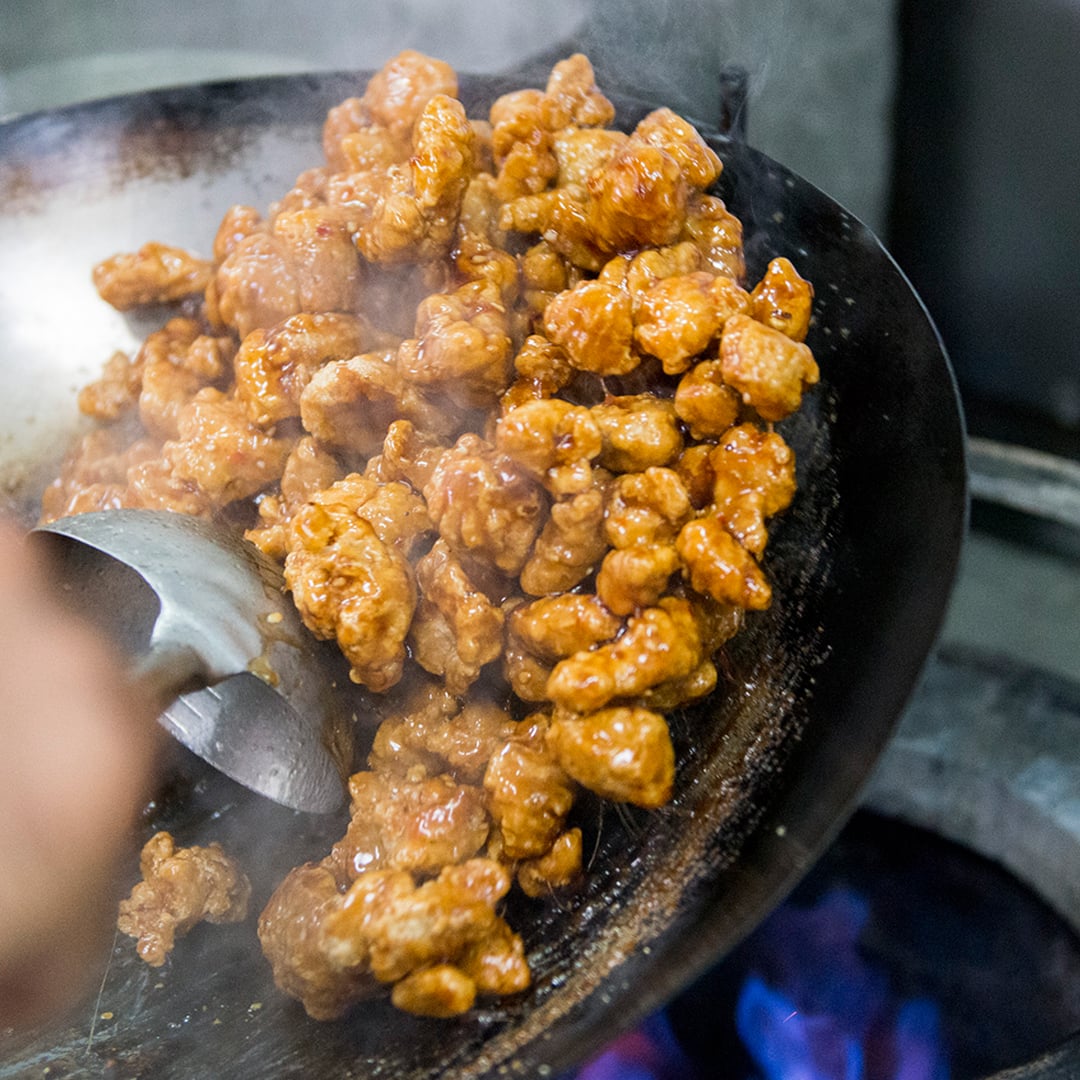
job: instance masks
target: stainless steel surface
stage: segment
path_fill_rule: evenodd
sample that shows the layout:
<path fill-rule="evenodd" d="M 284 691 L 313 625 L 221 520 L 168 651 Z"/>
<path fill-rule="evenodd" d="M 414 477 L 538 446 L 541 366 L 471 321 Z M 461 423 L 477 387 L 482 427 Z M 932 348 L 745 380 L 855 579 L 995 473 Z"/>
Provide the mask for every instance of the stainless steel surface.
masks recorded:
<path fill-rule="evenodd" d="M 973 498 L 982 499 L 1080 530 L 1080 463 L 1023 447 L 1004 444 L 983 438 L 972 438 L 968 441 L 971 489 Z"/>
<path fill-rule="evenodd" d="M 141 643 L 126 635 L 133 677 L 166 706 L 161 724 L 193 752 L 243 785 L 288 807 L 325 814 L 342 807 L 352 721 L 342 688 L 335 688 L 335 677 L 346 678 L 342 665 L 330 666 L 331 653 L 306 630 L 286 592 L 279 568 L 229 528 L 181 514 L 144 510 L 110 510 L 60 519 L 36 530 L 50 538 L 67 601 L 92 620 L 107 614 L 123 634 L 128 627 L 150 625 L 149 637 Z M 152 593 L 133 586 L 132 570 Z M 195 683 L 205 688 L 175 698 Z M 141 611 L 148 602 L 156 605 L 156 611 Z"/>
<path fill-rule="evenodd" d="M 968 536 L 956 587 L 939 646 L 920 689 L 883 756 L 866 793 L 866 804 L 878 811 L 933 830 L 996 861 L 1024 881 L 1080 933 L 1080 659 L 1080 558 L 1065 545 L 1040 541 L 1039 523 L 1065 526 L 1080 553 L 1080 467 L 1071 461 L 982 438 L 969 440 L 969 488 L 977 507 L 1014 510 L 1030 528 L 1011 538 L 977 525 Z"/>

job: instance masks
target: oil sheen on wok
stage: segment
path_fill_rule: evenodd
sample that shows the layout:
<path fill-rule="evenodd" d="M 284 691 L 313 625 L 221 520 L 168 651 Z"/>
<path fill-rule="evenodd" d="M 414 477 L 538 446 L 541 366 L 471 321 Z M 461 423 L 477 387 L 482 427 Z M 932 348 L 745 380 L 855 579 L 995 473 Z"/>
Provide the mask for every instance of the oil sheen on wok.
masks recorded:
<path fill-rule="evenodd" d="M 76 446 L 43 499 L 43 519 L 113 507 L 155 508 L 225 519 L 283 565 L 287 586 L 309 630 L 340 645 L 371 728 L 359 733 L 348 824 L 324 859 L 295 868 L 268 898 L 257 935 L 279 986 L 321 1020 L 341 1016 L 360 1000 L 389 992 L 398 1008 L 429 1017 L 462 1014 L 480 997 L 516 994 L 531 982 L 522 940 L 501 914 L 511 888 L 543 905 L 581 880 L 584 858 L 573 806 L 580 792 L 652 810 L 664 806 L 678 781 L 666 717 L 685 704 L 724 690 L 715 660 L 748 613 L 770 605 L 766 523 L 795 497 L 794 455 L 773 425 L 793 413 L 819 373 L 805 339 L 814 293 L 787 259 L 775 258 L 760 282 L 745 281 L 741 226 L 712 190 L 722 164 L 689 123 L 661 108 L 624 133 L 583 55 L 556 63 L 546 87 L 502 95 L 486 117 L 467 117 L 447 64 L 404 51 L 326 116 L 323 163 L 314 163 L 269 210 L 228 208 L 206 259 L 155 241 L 93 269 L 100 296 L 121 310 L 169 303 L 172 315 L 131 356 L 117 352 L 80 396 L 80 409 L 98 423 Z M 161 833 L 143 850 L 143 879 L 121 905 L 120 925 L 150 964 L 164 963 L 175 940 L 199 920 L 243 919 L 249 900 L 242 851 L 177 847 Z"/>

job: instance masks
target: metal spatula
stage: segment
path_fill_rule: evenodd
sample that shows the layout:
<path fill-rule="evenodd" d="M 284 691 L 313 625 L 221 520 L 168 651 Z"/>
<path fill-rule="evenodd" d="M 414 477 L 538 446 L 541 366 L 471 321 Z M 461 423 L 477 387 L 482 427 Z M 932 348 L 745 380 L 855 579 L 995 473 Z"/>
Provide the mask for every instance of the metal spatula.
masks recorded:
<path fill-rule="evenodd" d="M 316 640 L 301 622 L 276 564 L 225 526 L 181 514 L 146 510 L 109 510 L 60 519 L 33 531 L 49 549 L 60 589 L 70 605 L 103 628 L 132 659 L 131 677 L 156 695 L 162 706 L 161 723 L 190 750 L 240 783 L 284 805 L 310 812 L 333 812 L 343 804 L 353 722 L 348 697 L 358 691 L 347 679 L 347 667 L 335 647 Z"/>

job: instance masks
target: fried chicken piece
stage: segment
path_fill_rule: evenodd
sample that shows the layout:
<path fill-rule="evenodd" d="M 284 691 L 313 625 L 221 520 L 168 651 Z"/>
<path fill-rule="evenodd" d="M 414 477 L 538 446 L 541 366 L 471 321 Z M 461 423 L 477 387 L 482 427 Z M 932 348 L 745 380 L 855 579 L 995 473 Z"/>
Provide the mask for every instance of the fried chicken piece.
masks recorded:
<path fill-rule="evenodd" d="M 601 249 L 612 253 L 672 243 L 678 238 L 686 222 L 689 189 L 679 161 L 663 149 L 632 138 L 606 165 L 592 173 L 586 186 L 589 193 L 588 220 L 594 243 Z"/>
<path fill-rule="evenodd" d="M 348 226 L 323 205 L 279 213 L 272 219 L 271 230 L 285 254 L 289 270 L 295 282 L 300 311 L 311 312 L 347 311 L 355 309 L 362 282 L 361 265 Z"/>
<path fill-rule="evenodd" d="M 673 544 L 640 543 L 628 548 L 611 550 L 604 558 L 596 579 L 596 593 L 605 606 L 617 615 L 628 615 L 638 609 L 653 606 L 665 592 L 670 578 L 682 565 Z"/>
<path fill-rule="evenodd" d="M 683 449 L 684 441 L 672 401 L 649 394 L 638 394 L 612 397 L 590 409 L 591 415 L 600 428 L 603 438 L 603 447 L 596 463 L 616 473 L 641 472 L 652 467 L 666 466 L 675 460 Z"/>
<path fill-rule="evenodd" d="M 720 437 L 736 422 L 740 407 L 739 395 L 724 381 L 723 366 L 719 360 L 704 360 L 694 365 L 680 380 L 674 398 L 674 408 L 677 416 L 688 428 L 693 438 L 702 440 Z"/>
<path fill-rule="evenodd" d="M 522 861 L 518 866 L 516 881 L 524 893 L 534 899 L 558 890 L 575 886 L 582 876 L 582 831 L 575 827 L 561 834 L 545 854 L 536 858 Z"/>
<path fill-rule="evenodd" d="M 679 597 L 665 596 L 658 604 L 630 617 L 624 634 L 612 643 L 574 654 L 556 665 L 547 684 L 547 697 L 560 708 L 581 713 L 588 713 L 601 709 L 614 699 L 633 698 L 662 683 L 686 676 L 697 668 L 702 658 L 700 634 L 689 602 Z"/>
<path fill-rule="evenodd" d="M 769 263 L 766 274 L 751 293 L 751 314 L 758 321 L 784 334 L 795 342 L 803 342 L 808 332 L 812 313 L 813 286 L 798 274 L 791 262 L 785 258 L 776 258 Z"/>
<path fill-rule="evenodd" d="M 601 128 L 568 127 L 558 132 L 553 139 L 553 149 L 558 168 L 557 182 L 560 186 L 570 184 L 585 187 L 592 172 L 607 165 L 626 145 L 629 137 L 623 132 Z"/>
<path fill-rule="evenodd" d="M 608 284 L 624 289 L 631 296 L 636 318 L 642 298 L 658 282 L 674 276 L 692 275 L 703 268 L 703 259 L 700 251 L 694 244 L 684 241 L 675 244 L 616 255 L 607 262 L 600 271 L 599 279 Z"/>
<path fill-rule="evenodd" d="M 514 359 L 515 381 L 503 395 L 500 401 L 501 410 L 504 414 L 512 409 L 531 401 L 551 398 L 570 382 L 574 372 L 565 351 L 547 338 L 538 334 L 532 334 L 526 338 Z"/>
<path fill-rule="evenodd" d="M 708 195 L 696 195 L 690 199 L 683 228 L 678 239 L 692 242 L 698 249 L 703 260 L 703 269 L 707 269 L 720 276 L 741 282 L 745 275 L 745 262 L 743 250 L 742 223 L 729 212 L 721 199 Z"/>
<path fill-rule="evenodd" d="M 344 900 L 333 873 L 324 866 L 308 863 L 292 869 L 273 892 L 258 921 L 258 935 L 262 950 L 271 966 L 275 984 L 284 992 L 301 1001 L 309 1016 L 317 1020 L 330 1020 L 340 1018 L 353 1003 L 373 997 L 381 991 L 380 984 L 369 971 L 361 967 L 346 967 L 336 962 L 323 946 L 323 929 L 328 915 L 341 909 Z"/>
<path fill-rule="evenodd" d="M 658 280 L 640 298 L 635 313 L 635 343 L 644 351 L 659 358 L 666 374 L 681 374 L 690 366 L 692 358 L 705 351 L 731 316 L 749 310 L 749 297 L 734 281 L 702 271 L 685 275 L 675 275 Z"/>
<path fill-rule="evenodd" d="M 490 111 L 493 156 L 498 171 L 495 183 L 495 193 L 502 203 L 521 196 L 541 192 L 557 177 L 559 168 L 554 149 L 551 124 L 552 104 L 545 93 L 537 89 L 522 89 L 502 96 L 494 102 Z"/>
<path fill-rule="evenodd" d="M 489 823 L 482 788 L 458 783 L 447 775 L 428 777 L 421 768 L 402 775 L 394 773 L 358 772 L 349 779 L 351 821 L 343 838 L 335 844 L 326 863 L 341 881 L 350 881 L 372 868 L 434 873 L 443 866 L 461 862 L 475 855 L 488 839 Z"/>
<path fill-rule="evenodd" d="M 691 443 L 683 451 L 675 463 L 674 468 L 688 496 L 693 509 L 701 510 L 713 502 L 715 476 L 710 460 L 714 445 L 710 443 Z M 678 414 L 678 401 L 676 396 L 676 409 Z"/>
<path fill-rule="evenodd" d="M 267 330 L 255 330 L 245 337 L 236 356 L 234 366 L 237 396 L 245 405 L 253 423 L 265 427 L 285 419 L 301 415 L 300 402 L 301 394 L 317 371 L 328 361 L 353 357 L 370 347 L 371 335 L 359 318 L 343 313 L 300 313 Z"/>
<path fill-rule="evenodd" d="M 361 282 L 360 262 L 347 227 L 330 208 L 320 206 L 280 213 L 271 221 L 221 247 L 228 250 L 207 292 L 207 300 L 222 323 L 244 338 L 255 329 L 267 329 L 300 312 L 349 311 L 355 306 Z"/>
<path fill-rule="evenodd" d="M 376 691 L 383 691 L 400 681 L 405 659 L 405 641 L 416 604 L 416 588 L 411 566 L 395 544 L 382 541 L 371 523 L 359 515 L 348 490 L 336 484 L 300 508 L 289 523 L 285 579 L 305 625 L 320 639 L 336 639 L 351 667 L 350 678 Z"/>
<path fill-rule="evenodd" d="M 381 482 L 404 480 L 420 492 L 430 479 L 435 466 L 447 447 L 436 439 L 417 429 L 411 421 L 402 419 L 392 422 L 387 429 L 381 453 L 369 461 L 366 474 Z"/>
<path fill-rule="evenodd" d="M 464 561 L 479 561 L 507 574 L 516 574 L 521 570 L 541 527 L 545 508 L 542 489 L 511 460 L 475 434 L 465 434 L 440 458 L 423 490 L 431 516 L 447 545 Z"/>
<path fill-rule="evenodd" d="M 403 343 L 398 352 L 396 363 L 402 377 L 419 386 L 435 387 L 452 401 L 466 408 L 490 407 L 510 383 L 512 349 L 508 312 L 497 287 L 485 279 L 467 283 L 451 293 L 431 294 L 417 308 L 416 337 Z"/>
<path fill-rule="evenodd" d="M 174 317 L 162 329 L 148 334 L 136 357 L 140 385 L 138 400 L 139 418 L 148 432 L 162 439 L 178 439 L 181 412 L 202 388 L 221 384 L 230 369 L 237 348 L 231 337 L 205 335 L 195 320 Z"/>
<path fill-rule="evenodd" d="M 545 91 L 550 101 L 557 107 L 558 113 L 553 122 L 557 130 L 572 125 L 579 128 L 602 127 L 612 122 L 615 115 L 614 106 L 598 88 L 595 81 L 595 72 L 588 58 L 583 53 L 576 53 L 554 64 Z"/>
<path fill-rule="evenodd" d="M 622 620 L 608 609 L 596 596 L 583 593 L 562 593 L 542 597 L 514 608 L 508 619 L 509 632 L 531 653 L 548 661 L 556 661 L 614 638 L 623 627 Z"/>
<path fill-rule="evenodd" d="M 763 432 L 751 424 L 741 424 L 727 431 L 717 446 L 711 450 L 709 459 L 713 477 L 713 499 L 716 515 L 747 550 L 756 555 L 761 555 L 767 541 L 765 519 L 785 509 L 790 503 L 796 490 L 795 456 L 778 432 Z"/>
<path fill-rule="evenodd" d="M 570 264 L 548 241 L 542 239 L 530 247 L 519 257 L 520 285 L 526 308 L 534 326 L 539 325 L 547 306 L 557 294 L 577 283 L 577 275 L 573 273 Z"/>
<path fill-rule="evenodd" d="M 217 268 L 215 276 L 207 292 L 218 319 L 243 339 L 255 329 L 271 327 L 301 310 L 298 286 L 291 269 L 283 243 L 264 229 L 244 236 L 238 240 Z"/>
<path fill-rule="evenodd" d="M 101 376 L 80 389 L 77 400 L 81 414 L 103 422 L 114 422 L 136 406 L 141 388 L 141 367 L 135 363 L 122 351 L 115 351 L 103 366 Z"/>
<path fill-rule="evenodd" d="M 93 429 L 78 439 L 62 463 L 59 474 L 43 492 L 40 519 L 43 524 L 67 515 L 102 509 L 120 508 L 130 504 L 127 481 L 129 470 L 154 457 L 160 451 L 156 440 L 141 439 L 128 444 L 129 435 L 117 427 Z"/>
<path fill-rule="evenodd" d="M 693 125 L 668 108 L 660 108 L 650 113 L 638 123 L 633 134 L 633 139 L 666 152 L 677 162 L 688 184 L 703 191 L 717 180 L 722 170 L 722 165 L 718 156 L 708 145 Z"/>
<path fill-rule="evenodd" d="M 206 846 L 176 847 L 172 835 L 161 830 L 143 846 L 140 858 L 141 880 L 133 889 L 128 899 L 121 901 L 118 922 L 119 931 L 137 939 L 138 955 L 151 966 L 160 967 L 174 947 L 176 938 L 184 935 L 199 922 L 221 923 L 238 922 L 246 918 L 251 886 L 246 876 L 216 842 Z"/>
<path fill-rule="evenodd" d="M 576 54 L 556 64 L 551 71 L 545 91 L 525 89 L 503 95 L 493 104 L 490 114 L 493 153 L 498 170 L 495 189 L 500 201 L 507 202 L 517 197 L 542 192 L 560 173 L 554 135 L 567 129 L 602 127 L 614 118 L 614 107 L 596 87 L 592 66 L 584 55 Z"/>
<path fill-rule="evenodd" d="M 720 356 L 724 378 L 741 396 L 743 401 L 757 410 L 764 420 L 780 421 L 798 409 L 804 390 L 818 382 L 819 370 L 809 347 L 745 315 L 736 315 L 726 322 L 721 339 Z"/>
<path fill-rule="evenodd" d="M 121 501 L 117 505 L 141 509 L 164 510 L 196 516 L 209 516 L 221 506 L 212 496 L 202 489 L 195 480 L 182 478 L 176 474 L 171 461 L 160 455 L 135 464 L 127 473 L 127 482 Z M 166 444 L 162 451 L 167 451 L 176 444 Z"/>
<path fill-rule="evenodd" d="M 723 521 L 716 516 L 705 516 L 688 523 L 679 534 L 676 545 L 687 571 L 691 587 L 723 603 L 751 610 L 764 610 L 771 604 L 771 589 L 754 557 L 727 530 Z"/>
<path fill-rule="evenodd" d="M 259 525 L 245 533 L 245 537 L 271 557 L 282 563 L 287 555 L 287 525 L 295 510 L 318 492 L 328 488 L 342 477 L 342 468 L 336 457 L 309 436 L 304 436 L 297 442 L 286 461 L 280 485 L 280 494 L 267 494 L 258 503 Z"/>
<path fill-rule="evenodd" d="M 605 499 L 603 488 L 596 487 L 553 503 L 548 518 L 519 576 L 520 587 L 527 595 L 540 596 L 571 590 L 591 573 L 603 556 L 607 546 L 603 531 Z"/>
<path fill-rule="evenodd" d="M 640 473 L 623 474 L 615 479 L 609 492 L 604 526 L 606 539 L 613 547 L 623 549 L 642 544 L 670 542 L 693 513 L 687 491 L 676 471 L 668 468 L 652 467 Z"/>
<path fill-rule="evenodd" d="M 391 422 L 400 417 L 406 392 L 403 381 L 395 365 L 393 352 L 374 352 L 328 362 L 312 374 L 299 399 L 299 411 L 304 428 L 323 443 L 364 456 L 374 453 L 381 445 Z"/>
<path fill-rule="evenodd" d="M 465 281 L 488 281 L 497 288 L 503 301 L 509 308 L 515 305 L 520 295 L 520 274 L 516 258 L 506 250 L 508 237 L 499 226 L 500 204 L 494 189 L 494 179 L 488 172 L 481 172 L 471 178 L 464 192 L 457 228 L 457 241 L 451 254 L 458 272 Z"/>
<path fill-rule="evenodd" d="M 601 431 L 588 409 L 555 398 L 528 402 L 503 414 L 496 424 L 495 445 L 498 451 L 506 454 L 555 496 L 586 493 L 592 485 L 592 460 L 598 456 L 603 446 Z"/>
<path fill-rule="evenodd" d="M 590 215 L 590 197 L 587 187 L 572 184 L 562 186 L 535 194 L 523 195 L 504 204 L 499 219 L 500 227 L 508 231 L 540 235 L 573 267 L 586 271 L 599 271 L 614 253 L 599 243 Z"/>
<path fill-rule="evenodd" d="M 544 315 L 544 330 L 551 341 L 565 349 L 571 363 L 575 368 L 605 376 L 627 374 L 639 364 L 639 357 L 633 349 L 633 319 L 631 299 L 625 291 L 598 281 L 586 281 L 556 295 L 549 304 Z"/>
<path fill-rule="evenodd" d="M 640 707 L 618 707 L 604 709 L 581 716 L 555 716 L 546 737 L 560 765 L 578 783 L 605 798 L 618 802 L 627 802 L 649 809 L 656 809 L 670 801 L 674 779 L 674 753 L 666 721 L 659 713 Z"/>
<path fill-rule="evenodd" d="M 427 100 L 413 130 L 413 152 L 406 165 L 390 166 L 367 205 L 357 208 L 362 211 L 353 233 L 358 251 L 371 262 L 424 262 L 445 256 L 450 250 L 466 188 L 473 173 L 476 136 L 459 101 L 438 93 Z"/>
<path fill-rule="evenodd" d="M 488 794 L 491 815 L 500 830 L 503 856 L 510 860 L 539 857 L 547 852 L 561 832 L 574 800 L 573 784 L 547 747 L 544 738 L 547 722 L 546 717 L 522 720 L 519 731 L 492 755 L 485 772 L 483 784 Z"/>
<path fill-rule="evenodd" d="M 403 139 L 410 135 L 430 101 L 438 95 L 456 98 L 458 91 L 457 75 L 449 64 L 411 49 L 407 49 L 400 52 L 383 66 L 369 81 L 362 99 L 363 107 L 372 122 L 386 129 L 392 139 Z"/>
<path fill-rule="evenodd" d="M 214 506 L 223 506 L 231 502 L 249 497 L 276 481 L 281 475 L 294 440 L 268 434 L 251 424 L 241 403 L 211 386 L 199 391 L 191 401 L 181 409 L 177 419 L 178 438 L 164 445 L 163 457 L 177 480 L 195 485 Z"/>
<path fill-rule="evenodd" d="M 510 881 L 506 871 L 490 859 L 473 859 L 461 865 L 445 867 L 437 878 L 417 887 L 404 872 L 372 870 L 354 880 L 338 909 L 328 913 L 323 922 L 323 948 L 334 963 L 345 969 L 369 969 L 381 982 L 398 982 L 425 971 L 436 971 L 435 976 L 405 983 L 405 988 L 393 1000 L 403 1007 L 415 1006 L 425 1015 L 444 1015 L 448 1001 L 467 1007 L 473 999 L 463 978 L 449 979 L 451 994 L 444 993 L 448 981 L 437 970 L 450 965 L 475 985 L 474 993 L 509 994 L 525 989 L 531 981 L 521 941 L 495 912 L 495 905 L 509 889 Z"/>
<path fill-rule="evenodd" d="M 118 254 L 97 264 L 93 270 L 93 282 L 101 298 L 117 309 L 122 311 L 141 306 L 174 302 L 203 291 L 211 279 L 214 267 L 209 261 L 199 258 L 180 248 L 150 241 L 134 253 Z"/>
<path fill-rule="evenodd" d="M 513 734 L 516 724 L 505 710 L 489 700 L 471 697 L 464 704 L 441 683 L 429 683 L 413 691 L 401 711 L 392 713 L 383 720 L 376 732 L 369 761 L 375 771 L 406 771 L 419 764 L 433 774 L 448 770 L 458 780 L 472 784 L 481 782 L 486 765 L 494 750 Z"/>
<path fill-rule="evenodd" d="M 138 406 L 140 421 L 148 432 L 162 439 L 176 437 L 178 413 L 202 387 L 222 380 L 236 350 L 231 338 L 205 335 L 197 321 L 186 318 L 172 318 L 160 329 L 148 335 L 132 361 L 122 352 L 115 353 L 105 365 L 101 378 L 81 389 L 78 400 L 80 411 L 100 421 L 114 422 Z"/>
<path fill-rule="evenodd" d="M 213 242 L 213 259 L 216 264 L 222 263 L 244 238 L 265 230 L 266 226 L 262 215 L 256 208 L 243 204 L 234 204 L 225 213 L 220 223 Z"/>
<path fill-rule="evenodd" d="M 440 539 L 415 565 L 420 597 L 409 635 L 414 659 L 429 673 L 443 677 L 450 692 L 462 695 L 479 676 L 483 666 L 497 659 L 501 655 L 503 644 L 503 613 L 474 584 L 445 541 Z"/>

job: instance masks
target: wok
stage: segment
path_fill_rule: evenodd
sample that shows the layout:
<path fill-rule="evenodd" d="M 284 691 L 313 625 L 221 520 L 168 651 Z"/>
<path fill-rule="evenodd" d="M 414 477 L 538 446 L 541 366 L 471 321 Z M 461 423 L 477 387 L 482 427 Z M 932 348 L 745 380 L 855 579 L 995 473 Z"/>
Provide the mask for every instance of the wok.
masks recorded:
<path fill-rule="evenodd" d="M 221 1076 L 477 1077 L 553 1075 L 659 1004 L 748 933 L 807 870 L 847 816 L 909 696 L 935 638 L 954 576 L 966 515 L 962 421 L 950 368 L 930 318 L 901 272 L 868 229 L 814 187 L 749 147 L 710 135 L 725 166 L 717 191 L 744 223 L 749 278 L 755 281 L 773 255 L 788 255 L 817 288 L 811 338 L 823 380 L 783 431 L 797 452 L 800 489 L 792 508 L 775 521 L 766 566 L 776 588 L 773 608 L 752 618 L 726 654 L 722 693 L 672 719 L 679 763 L 676 799 L 660 813 L 622 812 L 582 803 L 589 876 L 580 893 L 548 903 L 511 899 L 508 917 L 524 938 L 536 980 L 529 992 L 449 1022 L 414 1019 L 381 1004 L 361 1006 L 340 1023 L 316 1023 L 272 987 L 252 926 L 196 928 L 160 972 L 144 967 L 125 938 L 102 963 L 101 994 L 45 1031 L 0 1036 L 0 1079 L 28 1069 L 72 1075 L 150 1075 L 160 1078 Z M 97 299 L 88 280 L 92 263 L 153 238 L 206 252 L 221 214 L 234 201 L 264 207 L 318 158 L 324 110 L 363 87 L 367 76 L 331 74 L 234 82 L 136 95 L 16 119 L 0 129 L 0 342 L 4 351 L 0 388 L 5 433 L 0 460 L 10 510 L 30 521 L 34 500 L 78 423 L 73 395 L 114 349 L 133 346 L 150 325 L 119 315 Z M 176 761 L 168 788 L 146 813 L 145 831 L 168 826 L 183 843 L 217 840 L 241 855 L 255 878 L 254 914 L 289 865 L 324 854 L 343 822 L 297 816 L 251 796 L 185 757 Z M 473 116 L 512 84 L 495 77 L 462 77 L 462 99 Z M 633 125 L 650 106 L 616 96 L 620 125 Z"/>

